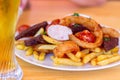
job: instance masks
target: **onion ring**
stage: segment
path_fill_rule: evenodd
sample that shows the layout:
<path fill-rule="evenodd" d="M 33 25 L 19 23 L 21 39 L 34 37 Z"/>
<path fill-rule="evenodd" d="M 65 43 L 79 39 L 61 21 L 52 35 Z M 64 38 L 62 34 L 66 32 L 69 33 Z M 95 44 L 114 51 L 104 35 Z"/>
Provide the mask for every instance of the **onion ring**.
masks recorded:
<path fill-rule="evenodd" d="M 86 48 L 94 48 L 100 46 L 101 46 L 101 45 L 103 41 L 103 34 L 101 26 L 95 21 L 93 19 L 84 17 L 82 16 L 68 16 L 64 18 L 60 21 L 60 23 L 61 25 L 68 26 L 72 23 L 75 23 L 80 24 L 86 27 L 87 28 L 95 35 L 96 39 L 94 43 L 90 43 L 83 41 L 79 39 L 73 35 L 70 35 L 70 39 L 75 42 L 81 47 Z"/>
<path fill-rule="evenodd" d="M 102 27 L 103 34 L 107 34 L 111 37 L 116 37 L 116 38 L 120 37 L 120 36 L 119 32 L 114 29 L 110 28 Z"/>

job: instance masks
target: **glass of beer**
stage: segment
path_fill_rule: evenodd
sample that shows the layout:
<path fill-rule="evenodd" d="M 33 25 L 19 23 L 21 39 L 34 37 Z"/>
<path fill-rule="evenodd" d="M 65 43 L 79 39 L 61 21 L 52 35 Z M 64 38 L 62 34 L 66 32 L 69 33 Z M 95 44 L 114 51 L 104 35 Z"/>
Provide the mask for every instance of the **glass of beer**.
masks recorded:
<path fill-rule="evenodd" d="M 22 71 L 15 58 L 14 49 L 14 41 L 15 29 L 18 18 L 18 10 L 20 2 L 20 0 L 0 0 L 0 80 L 21 80 L 22 76 Z"/>

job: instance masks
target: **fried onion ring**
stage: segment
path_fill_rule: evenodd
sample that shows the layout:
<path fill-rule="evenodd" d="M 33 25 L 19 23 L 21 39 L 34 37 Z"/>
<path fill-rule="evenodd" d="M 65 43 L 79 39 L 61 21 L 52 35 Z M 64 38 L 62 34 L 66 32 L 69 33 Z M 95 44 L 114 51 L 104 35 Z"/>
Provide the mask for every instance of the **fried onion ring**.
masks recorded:
<path fill-rule="evenodd" d="M 84 17 L 82 16 L 68 16 L 64 18 L 60 21 L 60 23 L 61 25 L 68 26 L 72 23 L 75 23 L 80 24 L 84 26 L 90 30 L 95 36 L 96 37 L 96 41 L 94 43 L 90 43 L 83 41 L 79 39 L 73 35 L 70 35 L 70 39 L 75 42 L 81 47 L 86 48 L 93 48 L 97 47 L 101 45 L 103 41 L 103 34 L 101 26 L 95 21 L 93 19 Z"/>
<path fill-rule="evenodd" d="M 111 37 L 116 37 L 116 38 L 120 37 L 120 33 L 114 29 L 110 28 L 102 27 L 103 34 L 107 34 Z"/>

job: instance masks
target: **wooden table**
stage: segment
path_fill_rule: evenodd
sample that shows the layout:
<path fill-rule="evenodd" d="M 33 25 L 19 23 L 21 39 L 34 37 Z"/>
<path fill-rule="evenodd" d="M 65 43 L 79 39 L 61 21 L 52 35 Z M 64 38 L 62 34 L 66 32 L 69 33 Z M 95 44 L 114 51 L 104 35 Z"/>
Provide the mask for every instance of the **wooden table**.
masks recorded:
<path fill-rule="evenodd" d="M 68 0 L 30 0 L 31 6 L 30 10 L 26 10 L 21 16 L 19 21 L 18 26 L 22 24 L 29 24 L 29 25 L 33 24 L 38 23 L 45 20 L 49 21 L 57 18 L 61 18 L 66 15 L 70 13 L 77 12 L 89 15 L 94 19 L 100 23 L 103 24 L 108 25 L 115 28 L 120 29 L 120 2 L 118 1 L 110 1 L 103 5 L 98 7 L 84 8 L 80 7 L 73 3 Z M 23 80 L 120 80 L 120 66 L 118 66 L 111 68 L 103 70 L 94 71 L 78 72 L 60 71 L 48 69 L 40 67 L 35 66 L 24 61 L 18 58 L 17 59 L 23 70 L 24 76 L 23 75 Z"/>

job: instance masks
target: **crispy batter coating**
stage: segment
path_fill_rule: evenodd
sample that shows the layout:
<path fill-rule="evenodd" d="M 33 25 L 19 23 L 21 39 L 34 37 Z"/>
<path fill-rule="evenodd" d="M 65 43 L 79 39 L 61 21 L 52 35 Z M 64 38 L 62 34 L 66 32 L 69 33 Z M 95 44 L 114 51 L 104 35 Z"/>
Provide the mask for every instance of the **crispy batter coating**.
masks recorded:
<path fill-rule="evenodd" d="M 111 37 L 113 37 L 118 38 L 120 35 L 119 31 L 118 33 L 115 29 L 110 28 L 102 27 L 103 34 L 106 34 L 110 36 Z"/>
<path fill-rule="evenodd" d="M 81 50 L 80 49 L 79 47 L 75 42 L 71 41 L 66 41 L 62 43 L 57 45 L 57 46 L 53 51 L 54 55 L 57 57 L 61 58 L 65 56 L 65 54 L 70 53 L 75 53 Z"/>
<path fill-rule="evenodd" d="M 103 41 L 103 34 L 101 26 L 95 21 L 93 19 L 80 16 L 68 16 L 64 18 L 63 18 L 60 23 L 62 25 L 68 26 L 72 23 L 75 23 L 80 24 L 84 26 L 90 30 L 95 36 L 96 37 L 96 41 L 93 43 L 89 43 L 81 40 L 77 38 L 73 35 L 70 36 L 70 39 L 75 42 L 81 47 L 86 48 L 94 48 L 100 46 L 101 46 L 101 45 Z"/>

